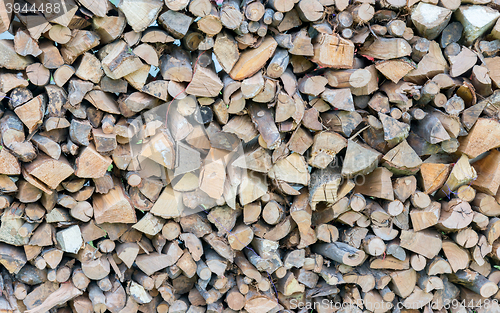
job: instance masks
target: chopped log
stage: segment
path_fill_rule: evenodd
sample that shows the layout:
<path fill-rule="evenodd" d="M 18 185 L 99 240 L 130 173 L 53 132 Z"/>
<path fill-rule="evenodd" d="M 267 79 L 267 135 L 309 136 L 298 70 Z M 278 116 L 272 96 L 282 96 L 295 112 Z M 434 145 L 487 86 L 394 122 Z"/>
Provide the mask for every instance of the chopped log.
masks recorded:
<path fill-rule="evenodd" d="M 500 15 L 498 11 L 482 6 L 460 6 L 456 12 L 457 21 L 461 22 L 464 27 L 464 38 L 465 44 L 469 45 L 477 38 L 486 32 L 490 28 L 492 27 Z M 477 18 L 482 19 L 480 24 L 477 23 Z"/>
<path fill-rule="evenodd" d="M 442 241 L 438 233 L 436 232 L 425 230 L 417 232 L 402 230 L 400 238 L 401 240 L 401 247 L 422 255 L 430 259 L 437 255 L 441 249 L 442 245 Z M 432 245 L 430 244 L 432 241 Z"/>
<path fill-rule="evenodd" d="M 313 48 L 314 50 L 314 55 L 311 61 L 323 67 L 342 68 L 352 68 L 353 64 L 354 50 L 354 46 L 352 42 L 346 39 L 336 36 L 321 33 L 315 40 Z M 332 46 L 336 49 L 324 49 L 328 46 Z"/>
<path fill-rule="evenodd" d="M 438 202 L 433 202 L 428 206 L 422 209 L 418 210 L 412 210 L 410 213 L 410 217 L 415 231 L 417 231 L 428 228 L 438 223 L 439 218 L 441 210 L 441 206 Z"/>
<path fill-rule="evenodd" d="M 388 200 L 394 200 L 394 193 L 392 187 L 392 183 L 390 178 L 393 174 L 385 168 L 379 168 L 375 169 L 372 173 L 364 177 L 364 184 L 355 186 L 355 192 L 365 195 Z"/>
<path fill-rule="evenodd" d="M 397 58 L 406 56 L 410 55 L 411 51 L 411 47 L 404 39 L 396 38 L 379 38 L 374 41 L 365 44 L 360 51 L 361 54 L 369 56 L 375 58 L 385 60 Z"/>
<path fill-rule="evenodd" d="M 106 223 L 104 222 L 111 223 L 135 223 L 137 222 L 135 214 L 129 202 L 124 193 L 123 188 L 115 179 L 114 181 L 115 187 L 111 189 L 108 193 L 101 195 L 96 195 L 94 202 L 94 214 L 97 224 Z M 121 214 L 117 214 L 116 212 L 121 212 Z"/>
<path fill-rule="evenodd" d="M 346 244 L 338 242 L 333 243 L 318 243 L 312 246 L 312 250 L 316 253 L 320 254 L 328 258 L 337 262 L 351 266 L 355 266 L 361 264 L 365 259 L 365 253 L 361 250 L 356 249 Z"/>
<path fill-rule="evenodd" d="M 325 89 L 325 91 L 321 93 L 321 98 L 335 108 L 342 110 L 349 111 L 354 111 L 354 106 L 351 91 L 346 88 L 341 89 Z"/>
<path fill-rule="evenodd" d="M 359 174 L 363 175 L 372 172 L 377 166 L 380 155 L 379 153 L 363 146 L 349 139 L 348 143 L 345 160 L 342 169 L 342 175 L 344 176 L 353 177 Z"/>
<path fill-rule="evenodd" d="M 465 47 L 463 47 L 461 52 L 455 56 L 449 56 L 450 68 L 450 77 L 456 77 L 466 72 L 474 66 L 477 61 L 477 57 L 475 53 L 469 49 Z"/>
<path fill-rule="evenodd" d="M 70 164 L 64 156 L 61 156 L 56 160 L 44 154 L 40 153 L 36 159 L 31 163 L 23 168 L 26 170 L 27 174 L 31 175 L 36 179 L 42 184 L 46 185 L 49 189 L 55 189 L 60 183 L 71 175 L 74 171 Z M 54 175 L 54 170 L 56 170 L 58 175 Z"/>
<path fill-rule="evenodd" d="M 110 50 L 106 56 L 101 60 L 102 67 L 105 74 L 109 77 L 113 79 L 117 79 L 121 78 L 138 70 L 142 65 L 142 63 L 138 57 L 133 53 L 128 45 L 123 41 L 119 41 L 111 45 Z"/>
<path fill-rule="evenodd" d="M 444 185 L 439 192 L 440 196 L 441 195 L 449 196 L 453 191 L 457 190 L 460 186 L 468 184 L 477 178 L 477 174 L 474 168 L 469 163 L 467 156 L 463 155 L 462 156 L 453 167 Z"/>
<path fill-rule="evenodd" d="M 439 35 L 444 29 L 447 25 L 451 17 L 452 13 L 449 9 L 441 7 L 426 3 L 419 3 L 416 8 L 412 11 L 411 18 L 413 24 L 414 24 L 420 35 L 430 40 L 432 40 L 439 36 Z"/>
<path fill-rule="evenodd" d="M 75 174 L 76 176 L 84 178 L 98 178 L 104 176 L 108 168 L 112 162 L 111 158 L 103 156 L 96 151 L 94 146 L 91 144 L 83 149 L 82 149 L 78 157 L 75 162 L 76 167 Z"/>
<path fill-rule="evenodd" d="M 277 46 L 277 42 L 271 37 L 266 37 L 262 43 L 258 48 L 249 50 L 242 53 L 240 57 L 237 62 L 229 73 L 232 79 L 237 80 L 241 80 L 245 78 L 249 77 L 256 73 L 267 61 L 274 53 Z"/>
<path fill-rule="evenodd" d="M 24 70 L 29 64 L 33 63 L 29 57 L 25 57 L 18 55 L 15 51 L 14 45 L 13 41 L 2 39 L 0 42 L 0 51 L 2 51 L 2 58 L 0 61 L 0 65 L 5 68 L 15 70 Z"/>
<path fill-rule="evenodd" d="M 491 296 L 498 291 L 498 286 L 480 274 L 470 270 L 461 270 L 450 276 L 450 281 L 459 283 L 463 285 L 467 288 L 477 293 L 486 298 Z"/>
<path fill-rule="evenodd" d="M 422 161 L 416 153 L 407 142 L 408 141 L 404 140 L 384 155 L 382 159 L 383 162 L 382 165 L 390 170 L 394 173 L 400 175 L 408 175 L 416 173 L 420 168 Z"/>

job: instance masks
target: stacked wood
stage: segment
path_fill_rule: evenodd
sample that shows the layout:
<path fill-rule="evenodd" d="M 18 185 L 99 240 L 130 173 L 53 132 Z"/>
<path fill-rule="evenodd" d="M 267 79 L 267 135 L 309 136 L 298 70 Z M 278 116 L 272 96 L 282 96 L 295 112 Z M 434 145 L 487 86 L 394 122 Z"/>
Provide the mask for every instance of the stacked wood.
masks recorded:
<path fill-rule="evenodd" d="M 396 313 L 435 312 L 499 312 L 500 246 L 500 1 L 484 0 L 354 0 L 215 0 L 92 0 L 64 1 L 63 11 L 56 11 L 57 1 L 4 1 L 0 4 L 0 96 L 0 312 L 157 313 L 392 312 Z"/>

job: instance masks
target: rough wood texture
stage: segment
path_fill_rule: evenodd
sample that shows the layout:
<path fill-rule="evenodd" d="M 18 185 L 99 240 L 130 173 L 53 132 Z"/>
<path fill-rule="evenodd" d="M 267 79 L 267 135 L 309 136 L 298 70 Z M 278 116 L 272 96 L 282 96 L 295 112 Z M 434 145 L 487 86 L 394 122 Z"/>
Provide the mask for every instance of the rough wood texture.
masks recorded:
<path fill-rule="evenodd" d="M 0 0 L 0 30 L 11 32 L 0 39 L 0 187 L 0 312 L 227 313 L 309 312 L 444 313 L 451 303 L 451 313 L 497 313 L 500 249 L 500 69 L 499 0 L 352 0 L 234 0 L 220 1 L 198 0 L 65 0 L 63 12 L 16 12 L 17 1 Z M 37 0 L 32 9 L 46 8 L 60 3 Z"/>

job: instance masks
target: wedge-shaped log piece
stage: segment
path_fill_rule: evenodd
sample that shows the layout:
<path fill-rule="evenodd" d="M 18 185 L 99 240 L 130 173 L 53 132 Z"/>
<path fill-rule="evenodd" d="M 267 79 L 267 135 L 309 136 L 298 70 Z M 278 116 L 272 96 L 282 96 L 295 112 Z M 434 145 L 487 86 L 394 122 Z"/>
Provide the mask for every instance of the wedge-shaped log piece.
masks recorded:
<path fill-rule="evenodd" d="M 23 268 L 27 261 L 26 256 L 22 248 L 13 247 L 13 246 L 2 243 L 0 243 L 0 263 L 12 274 L 16 274 Z"/>
<path fill-rule="evenodd" d="M 171 43 L 175 41 L 176 40 L 165 31 L 157 27 L 148 27 L 142 34 L 142 38 L 139 38 L 138 34 L 134 32 L 133 33 L 132 37 L 134 38 L 131 42 L 127 41 L 127 43 L 132 44 L 140 39 L 142 43 Z"/>
<path fill-rule="evenodd" d="M 218 236 L 214 233 L 209 233 L 211 234 L 208 234 L 203 237 L 204 241 L 208 243 L 212 249 L 214 249 L 217 253 L 218 254 L 230 262 L 233 263 L 235 252 L 226 242 L 223 238 Z"/>
<path fill-rule="evenodd" d="M 101 61 L 103 69 L 106 75 L 113 79 L 119 79 L 140 69 L 143 65 L 139 57 L 134 54 L 132 50 L 125 41 L 121 40 L 110 44 L 108 53 Z"/>
<path fill-rule="evenodd" d="M 452 270 L 450 265 L 447 260 L 446 260 L 439 256 L 433 258 L 426 268 L 427 274 L 430 275 L 447 274 L 452 273 Z"/>
<path fill-rule="evenodd" d="M 326 202 L 332 204 L 336 203 L 338 200 L 337 195 L 338 191 L 342 178 L 341 174 L 335 168 L 327 167 L 329 168 L 314 171 L 311 175 L 309 186 L 310 195 L 309 199 L 312 210 L 316 210 L 316 204 L 320 202 Z"/>
<path fill-rule="evenodd" d="M 393 291 L 402 298 L 406 298 L 414 291 L 417 281 L 417 272 L 413 269 L 409 269 L 401 271 L 395 271 L 390 274 L 391 278 L 392 286 Z"/>
<path fill-rule="evenodd" d="M 164 224 L 164 220 L 155 216 L 154 215 L 150 213 L 146 213 L 137 223 L 131 227 L 145 234 L 153 236 L 159 233 L 162 229 Z"/>
<path fill-rule="evenodd" d="M 438 43 L 434 41 L 431 41 L 429 47 L 429 52 L 425 55 L 423 57 L 418 64 L 417 68 L 409 73 L 405 76 L 405 80 L 416 83 L 420 84 L 424 84 L 429 78 L 432 78 L 438 74 L 446 72 L 448 68 L 448 64 L 442 53 L 442 52 Z"/>
<path fill-rule="evenodd" d="M 104 176 L 108 168 L 111 165 L 112 161 L 111 157 L 104 156 L 97 152 L 92 144 L 82 149 L 75 162 L 75 175 L 82 178 L 99 178 Z"/>
<path fill-rule="evenodd" d="M 304 157 L 296 153 L 292 153 L 287 157 L 276 162 L 271 169 L 268 174 L 271 179 L 275 179 L 284 181 L 290 183 L 295 183 L 304 185 L 308 185 L 310 177 Z"/>
<path fill-rule="evenodd" d="M 428 142 L 432 144 L 436 144 L 450 139 L 451 138 L 446 130 L 443 126 L 439 119 L 434 115 L 429 115 L 429 114 L 418 122 L 415 130 L 416 134 L 423 138 Z"/>
<path fill-rule="evenodd" d="M 83 0 L 78 2 L 80 3 L 80 4 L 94 14 L 100 17 L 104 17 L 110 8 L 109 7 L 109 3 L 103 0 L 93 1 L 95 0 Z"/>
<path fill-rule="evenodd" d="M 0 30 L 1 33 L 8 31 L 9 28 L 11 23 L 13 11 L 8 11 L 5 7 L 2 11 L 1 15 Z M 13 4 L 13 1 L 11 0 L 9 1 L 4 1 L 3 5 L 5 6 L 8 3 Z"/>
<path fill-rule="evenodd" d="M 200 171 L 200 189 L 206 193 L 214 199 L 219 199 L 223 195 L 225 179 L 226 179 L 225 159 L 228 154 L 225 150 L 211 149 L 208 154 Z"/>
<path fill-rule="evenodd" d="M 21 169 L 20 164 L 16 157 L 9 152 L 8 149 L 1 149 L 0 152 L 0 174 L 11 175 L 17 175 L 21 174 Z"/>
<path fill-rule="evenodd" d="M 141 90 L 144 86 L 146 83 L 151 67 L 150 65 L 144 64 L 137 70 L 131 73 L 124 76 L 124 79 L 133 87 L 137 90 Z"/>
<path fill-rule="evenodd" d="M 436 231 L 426 230 L 416 232 L 412 231 L 402 230 L 400 236 L 400 245 L 404 248 L 424 256 L 430 260 L 438 254 L 442 247 L 442 241 L 439 234 Z"/>
<path fill-rule="evenodd" d="M 342 176 L 353 177 L 357 175 L 363 175 L 368 174 L 374 170 L 378 165 L 378 161 L 381 156 L 379 152 L 368 147 L 357 143 L 351 140 L 348 140 L 347 149 L 342 168 Z"/>
<path fill-rule="evenodd" d="M 125 242 L 127 243 L 121 243 L 116 246 L 116 249 L 117 257 L 124 262 L 127 267 L 132 267 L 133 263 L 134 263 L 137 256 L 140 248 L 139 247 L 136 243 L 131 243 Z"/>
<path fill-rule="evenodd" d="M 232 162 L 232 166 L 234 166 L 247 169 L 258 172 L 267 173 L 271 169 L 273 165 L 272 163 L 271 156 L 267 151 L 267 150 L 259 146 L 257 149 L 247 152 L 242 156 L 238 157 L 235 161 Z"/>
<path fill-rule="evenodd" d="M 62 230 L 56 233 L 56 239 L 63 252 L 72 253 L 76 254 L 80 249 L 83 243 L 83 241 L 80 229 L 78 225 L 75 225 L 68 228 Z"/>
<path fill-rule="evenodd" d="M 431 194 L 443 186 L 448 177 L 452 167 L 450 164 L 435 163 L 430 160 L 426 160 L 420 167 L 420 173 L 419 178 L 422 186 L 426 194 Z"/>
<path fill-rule="evenodd" d="M 141 92 L 134 92 L 127 95 L 123 95 L 118 99 L 119 107 L 122 113 L 125 117 L 129 117 L 134 115 L 139 112 L 145 109 L 151 109 L 157 106 L 159 101 L 154 97 L 153 97 Z"/>
<path fill-rule="evenodd" d="M 399 144 L 388 152 L 382 159 L 383 162 L 382 165 L 390 170 L 394 173 L 398 175 L 410 175 L 415 174 L 419 170 L 422 163 L 420 158 L 407 142 L 406 139 Z"/>
<path fill-rule="evenodd" d="M 240 57 L 238 61 L 231 70 L 229 74 L 233 80 L 240 80 L 244 79 L 253 75 L 264 66 L 269 59 L 273 55 L 276 48 L 277 48 L 277 44 L 276 40 L 271 37 L 266 37 L 262 43 L 258 48 L 248 50 L 243 52 Z"/>
<path fill-rule="evenodd" d="M 57 160 L 50 157 L 43 153 L 39 153 L 37 157 L 33 162 L 25 164 L 24 168 L 27 172 L 29 174 L 36 178 L 39 182 L 45 185 L 51 189 L 56 189 L 60 183 L 74 173 L 73 167 L 71 165 L 65 157 L 61 155 Z"/>
<path fill-rule="evenodd" d="M 355 189 L 355 193 L 360 193 L 367 196 L 389 200 L 394 200 L 394 195 L 391 178 L 393 174 L 385 168 L 379 167 L 374 170 L 373 172 L 368 175 L 364 176 L 363 184 L 358 183 Z"/>
<path fill-rule="evenodd" d="M 0 66 L 7 69 L 16 70 L 24 70 L 29 65 L 33 63 L 33 59 L 29 57 L 24 57 L 17 54 L 14 48 L 14 44 L 13 40 L 1 39 L 0 42 Z"/>
<path fill-rule="evenodd" d="M 6 93 L 15 88 L 20 87 L 28 87 L 29 83 L 27 79 L 23 78 L 11 73 L 4 73 L 0 75 L 1 91 L 5 93 Z"/>
<path fill-rule="evenodd" d="M 108 223 L 136 223 L 137 219 L 134 210 L 131 205 L 128 198 L 124 193 L 123 186 L 117 178 L 113 179 L 114 186 L 107 194 L 95 194 L 93 199 L 94 217 L 97 224 Z"/>
<path fill-rule="evenodd" d="M 173 139 L 168 130 L 160 130 L 147 144 L 143 145 L 140 155 L 144 157 L 148 158 L 159 164 L 166 167 L 166 168 L 173 169 L 175 165 L 175 152 L 174 143 Z"/>
<path fill-rule="evenodd" d="M 192 71 L 192 67 L 189 55 L 184 50 L 178 49 L 174 49 L 171 53 L 165 55 L 161 58 L 161 62 L 160 69 L 162 76 L 165 80 L 172 80 L 178 82 L 191 82 L 193 74 Z"/>
<path fill-rule="evenodd" d="M 220 32 L 216 37 L 215 43 L 213 49 L 215 55 L 221 66 L 227 74 L 229 73 L 238 60 L 240 55 L 237 43 L 235 39 L 229 33 L 225 32 Z"/>
<path fill-rule="evenodd" d="M 123 14 L 119 13 L 119 15 L 117 16 L 94 17 L 92 23 L 93 21 L 93 29 L 97 32 L 100 37 L 101 44 L 106 44 L 111 42 L 115 40 L 122 34 L 127 23 L 127 21 Z"/>
<path fill-rule="evenodd" d="M 362 121 L 362 116 L 358 112 L 354 111 L 353 112 L 347 111 L 329 111 L 321 114 L 322 123 L 329 129 L 339 133 L 346 137 L 350 137 L 353 132 L 358 126 Z"/>
<path fill-rule="evenodd" d="M 127 20 L 127 22 L 132 28 L 136 32 L 142 32 L 155 21 L 157 17 L 163 6 L 163 1 L 159 0 L 145 0 L 138 2 L 131 0 L 124 0 L 119 2 L 118 7 L 124 14 Z"/>
<path fill-rule="evenodd" d="M 146 93 L 160 99 L 164 101 L 167 101 L 168 97 L 168 81 L 164 80 L 157 80 L 151 82 L 147 84 L 142 88 L 142 92 Z"/>
<path fill-rule="evenodd" d="M 328 81 L 325 77 L 321 76 L 305 76 L 299 80 L 299 85 L 298 87 L 300 92 L 309 95 L 313 96 L 317 96 L 322 93 L 325 89 L 325 85 L 329 82 Z"/>
<path fill-rule="evenodd" d="M 496 195 L 500 185 L 500 153 L 497 149 L 492 149 L 486 157 L 472 164 L 477 172 L 477 179 L 472 181 L 472 186 L 477 190 L 488 194 L 493 196 Z"/>
<path fill-rule="evenodd" d="M 94 105 L 98 109 L 108 113 L 115 114 L 120 114 L 117 103 L 113 98 L 110 93 L 103 92 L 102 90 L 91 90 L 85 95 L 84 99 L 88 101 Z"/>
<path fill-rule="evenodd" d="M 403 141 L 404 139 L 408 137 L 410 129 L 410 125 L 398 121 L 389 115 L 383 114 L 379 112 L 379 118 L 382 123 L 384 132 L 384 140 L 392 147 Z"/>
<path fill-rule="evenodd" d="M 239 187 L 238 193 L 241 205 L 243 206 L 254 201 L 258 199 L 266 193 L 268 189 L 268 185 L 266 180 L 264 176 L 260 175 L 257 173 L 252 173 L 252 175 L 244 175 L 242 179 L 241 183 Z"/>
<path fill-rule="evenodd" d="M 421 2 L 417 6 L 412 12 L 411 19 L 413 23 L 417 29 L 420 35 L 430 40 L 436 39 L 446 26 L 451 18 L 452 13 L 449 9 L 426 3 Z"/>
<path fill-rule="evenodd" d="M 107 276 L 110 272 L 110 264 L 108 260 L 105 256 L 102 256 L 97 258 L 88 260 L 82 262 L 82 270 L 85 275 L 92 280 L 98 280 L 102 279 Z"/>
<path fill-rule="evenodd" d="M 314 48 L 312 43 L 311 38 L 308 33 L 306 28 L 302 28 L 302 29 L 296 32 L 291 34 L 291 39 L 293 47 L 289 49 L 289 53 L 293 55 L 310 56 L 314 56 Z"/>
<path fill-rule="evenodd" d="M 468 135 L 459 139 L 460 145 L 457 151 L 465 154 L 471 158 L 474 158 L 491 149 L 500 147 L 500 123 L 493 119 L 483 118 L 479 118 L 470 131 Z"/>
<path fill-rule="evenodd" d="M 27 237 L 23 237 L 19 234 L 19 230 L 23 225 L 22 214 L 20 209 L 23 209 L 24 205 L 18 203 L 14 203 L 11 207 L 4 211 L 1 218 L 0 233 L 0 241 L 4 242 L 10 245 L 16 246 L 20 246 L 28 244 L 29 238 Z"/>
<path fill-rule="evenodd" d="M 92 82 L 84 81 L 74 78 L 76 79 L 71 79 L 69 83 L 68 94 L 68 99 L 71 105 L 74 106 L 78 105 L 82 101 L 84 97 L 93 87 L 94 86 Z"/>
<path fill-rule="evenodd" d="M 461 51 L 458 55 L 454 56 L 449 56 L 450 68 L 450 77 L 456 77 L 462 75 L 469 70 L 476 64 L 477 60 L 477 55 L 471 50 L 463 46 Z"/>
<path fill-rule="evenodd" d="M 405 76 L 411 71 L 417 68 L 410 61 L 405 58 L 397 59 L 377 62 L 375 65 L 376 69 L 380 72 L 387 78 L 394 82 L 396 84 Z"/>
<path fill-rule="evenodd" d="M 337 109 L 347 111 L 353 111 L 355 110 L 352 96 L 350 88 L 344 88 L 342 89 L 325 89 L 325 91 L 321 93 L 321 97 L 324 101 L 328 102 L 331 106 Z"/>
<path fill-rule="evenodd" d="M 498 11 L 484 5 L 473 5 L 471 6 L 460 6 L 455 13 L 457 20 L 461 22 L 464 28 L 463 31 L 463 36 L 465 44 L 468 45 L 472 44 L 474 40 L 481 36 L 485 33 L 490 29 L 491 29 L 500 15 Z"/>
<path fill-rule="evenodd" d="M 374 41 L 370 41 L 366 43 L 359 51 L 360 54 L 368 56 L 377 59 L 387 60 L 390 59 L 398 58 L 410 55 L 412 51 L 411 47 L 405 39 L 399 38 L 379 38 Z"/>
<path fill-rule="evenodd" d="M 243 98 L 247 99 L 252 98 L 253 98 L 259 94 L 264 88 L 265 81 L 261 71 L 259 71 L 254 75 L 250 77 L 243 80 L 241 84 L 241 91 Z"/>
<path fill-rule="evenodd" d="M 22 105 L 15 108 L 14 111 L 24 124 L 25 124 L 29 131 L 31 133 L 37 129 L 43 123 L 43 119 L 45 112 L 47 102 L 47 98 L 43 93 Z"/>
<path fill-rule="evenodd" d="M 179 39 L 182 38 L 186 35 L 193 20 L 191 17 L 180 12 L 178 12 L 171 10 L 169 10 L 162 14 L 158 18 L 158 22 L 174 37 Z"/>
<path fill-rule="evenodd" d="M 83 56 L 75 67 L 76 69 L 75 75 L 80 78 L 84 80 L 88 80 L 94 83 L 99 83 L 104 73 L 101 66 L 101 63 L 97 57 L 93 53 L 85 52 Z"/>
<path fill-rule="evenodd" d="M 48 295 L 39 305 L 40 299 L 37 300 L 37 306 L 25 311 L 25 312 L 30 313 L 41 313 L 46 312 L 57 306 L 66 304 L 66 303 L 79 296 L 82 295 L 83 291 L 74 286 L 72 282 L 68 282 L 60 285 L 59 289 L 47 294 Z"/>
<path fill-rule="evenodd" d="M 321 33 L 315 38 L 313 45 L 314 55 L 311 60 L 321 66 L 334 68 L 345 69 L 352 68 L 353 65 L 354 53 L 355 48 L 353 43 L 349 40 L 343 38 L 338 35 L 332 35 Z"/>
<path fill-rule="evenodd" d="M 484 59 L 485 64 L 489 72 L 490 73 L 488 73 L 494 85 L 498 86 L 500 83 L 500 73 L 498 65 L 498 61 L 500 57 L 490 57 Z M 498 99 L 498 93 L 496 90 L 493 95 L 487 100 L 493 100 L 492 97 L 494 97 L 496 101 L 491 101 L 487 106 L 485 110 L 485 114 L 486 113 L 490 116 L 496 116 L 493 114 L 491 114 L 491 109 L 494 109 L 493 113 L 494 112 L 498 112 L 498 106 L 499 108 Z M 495 96 L 497 93 L 496 98 Z"/>
<path fill-rule="evenodd" d="M 187 94 L 191 94 L 196 96 L 205 97 L 214 97 L 218 96 L 223 87 L 223 83 L 215 72 L 208 68 L 202 67 L 199 64 L 194 70 L 194 74 L 192 79 L 189 85 L 185 91 Z"/>
<path fill-rule="evenodd" d="M 428 228 L 437 224 L 439 219 L 441 208 L 441 204 L 437 202 L 432 202 L 429 206 L 423 209 L 411 209 L 410 216 L 414 230 L 417 231 Z"/>
<path fill-rule="evenodd" d="M 493 99 L 489 97 L 468 108 L 464 110 L 462 114 L 461 121 L 466 130 L 469 131 L 477 121 L 479 117 L 483 112 L 484 109 L 491 103 L 489 99 L 493 100 Z M 500 95 L 497 91 L 494 95 Z"/>
<path fill-rule="evenodd" d="M 315 134 L 313 139 L 313 143 L 310 155 L 308 162 L 311 166 L 319 168 L 326 168 L 334 159 L 337 153 L 338 153 L 347 146 L 347 140 L 343 137 L 335 132 L 327 131 L 322 131 Z"/>
<path fill-rule="evenodd" d="M 73 30 L 72 33 L 71 38 L 61 49 L 61 54 L 66 63 L 71 64 L 75 61 L 78 56 L 95 47 L 100 44 L 100 39 L 98 35 L 94 32 L 90 31 L 78 30 Z"/>
<path fill-rule="evenodd" d="M 475 169 L 470 165 L 469 160 L 466 155 L 462 155 L 460 159 L 456 162 L 452 169 L 450 174 L 444 185 L 436 196 L 449 196 L 461 186 L 469 183 L 477 178 L 477 174 Z"/>
<path fill-rule="evenodd" d="M 470 256 L 467 250 L 459 246 L 450 240 L 443 240 L 443 251 L 454 273 L 458 271 L 458 270 L 465 269 L 469 266 L 470 260 Z"/>
<path fill-rule="evenodd" d="M 164 187 L 164 189 L 158 199 L 157 199 L 150 212 L 155 215 L 165 218 L 172 218 L 181 216 L 183 209 L 182 198 L 182 194 L 179 192 L 174 192 L 171 186 Z"/>
<path fill-rule="evenodd" d="M 176 164 L 175 169 L 174 176 L 176 176 L 187 173 L 192 172 L 200 168 L 201 161 L 200 156 L 200 152 L 181 142 L 178 142 L 176 148 Z"/>

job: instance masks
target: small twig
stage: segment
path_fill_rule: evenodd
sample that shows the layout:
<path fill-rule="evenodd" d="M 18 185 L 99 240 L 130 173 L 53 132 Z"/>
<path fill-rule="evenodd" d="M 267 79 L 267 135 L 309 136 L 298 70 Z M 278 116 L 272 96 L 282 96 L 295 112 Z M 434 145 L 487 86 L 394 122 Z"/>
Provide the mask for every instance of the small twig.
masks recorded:
<path fill-rule="evenodd" d="M 365 130 L 369 128 L 370 126 L 371 125 L 367 125 L 352 136 L 348 139 L 351 140 L 356 137 L 360 134 Z"/>

